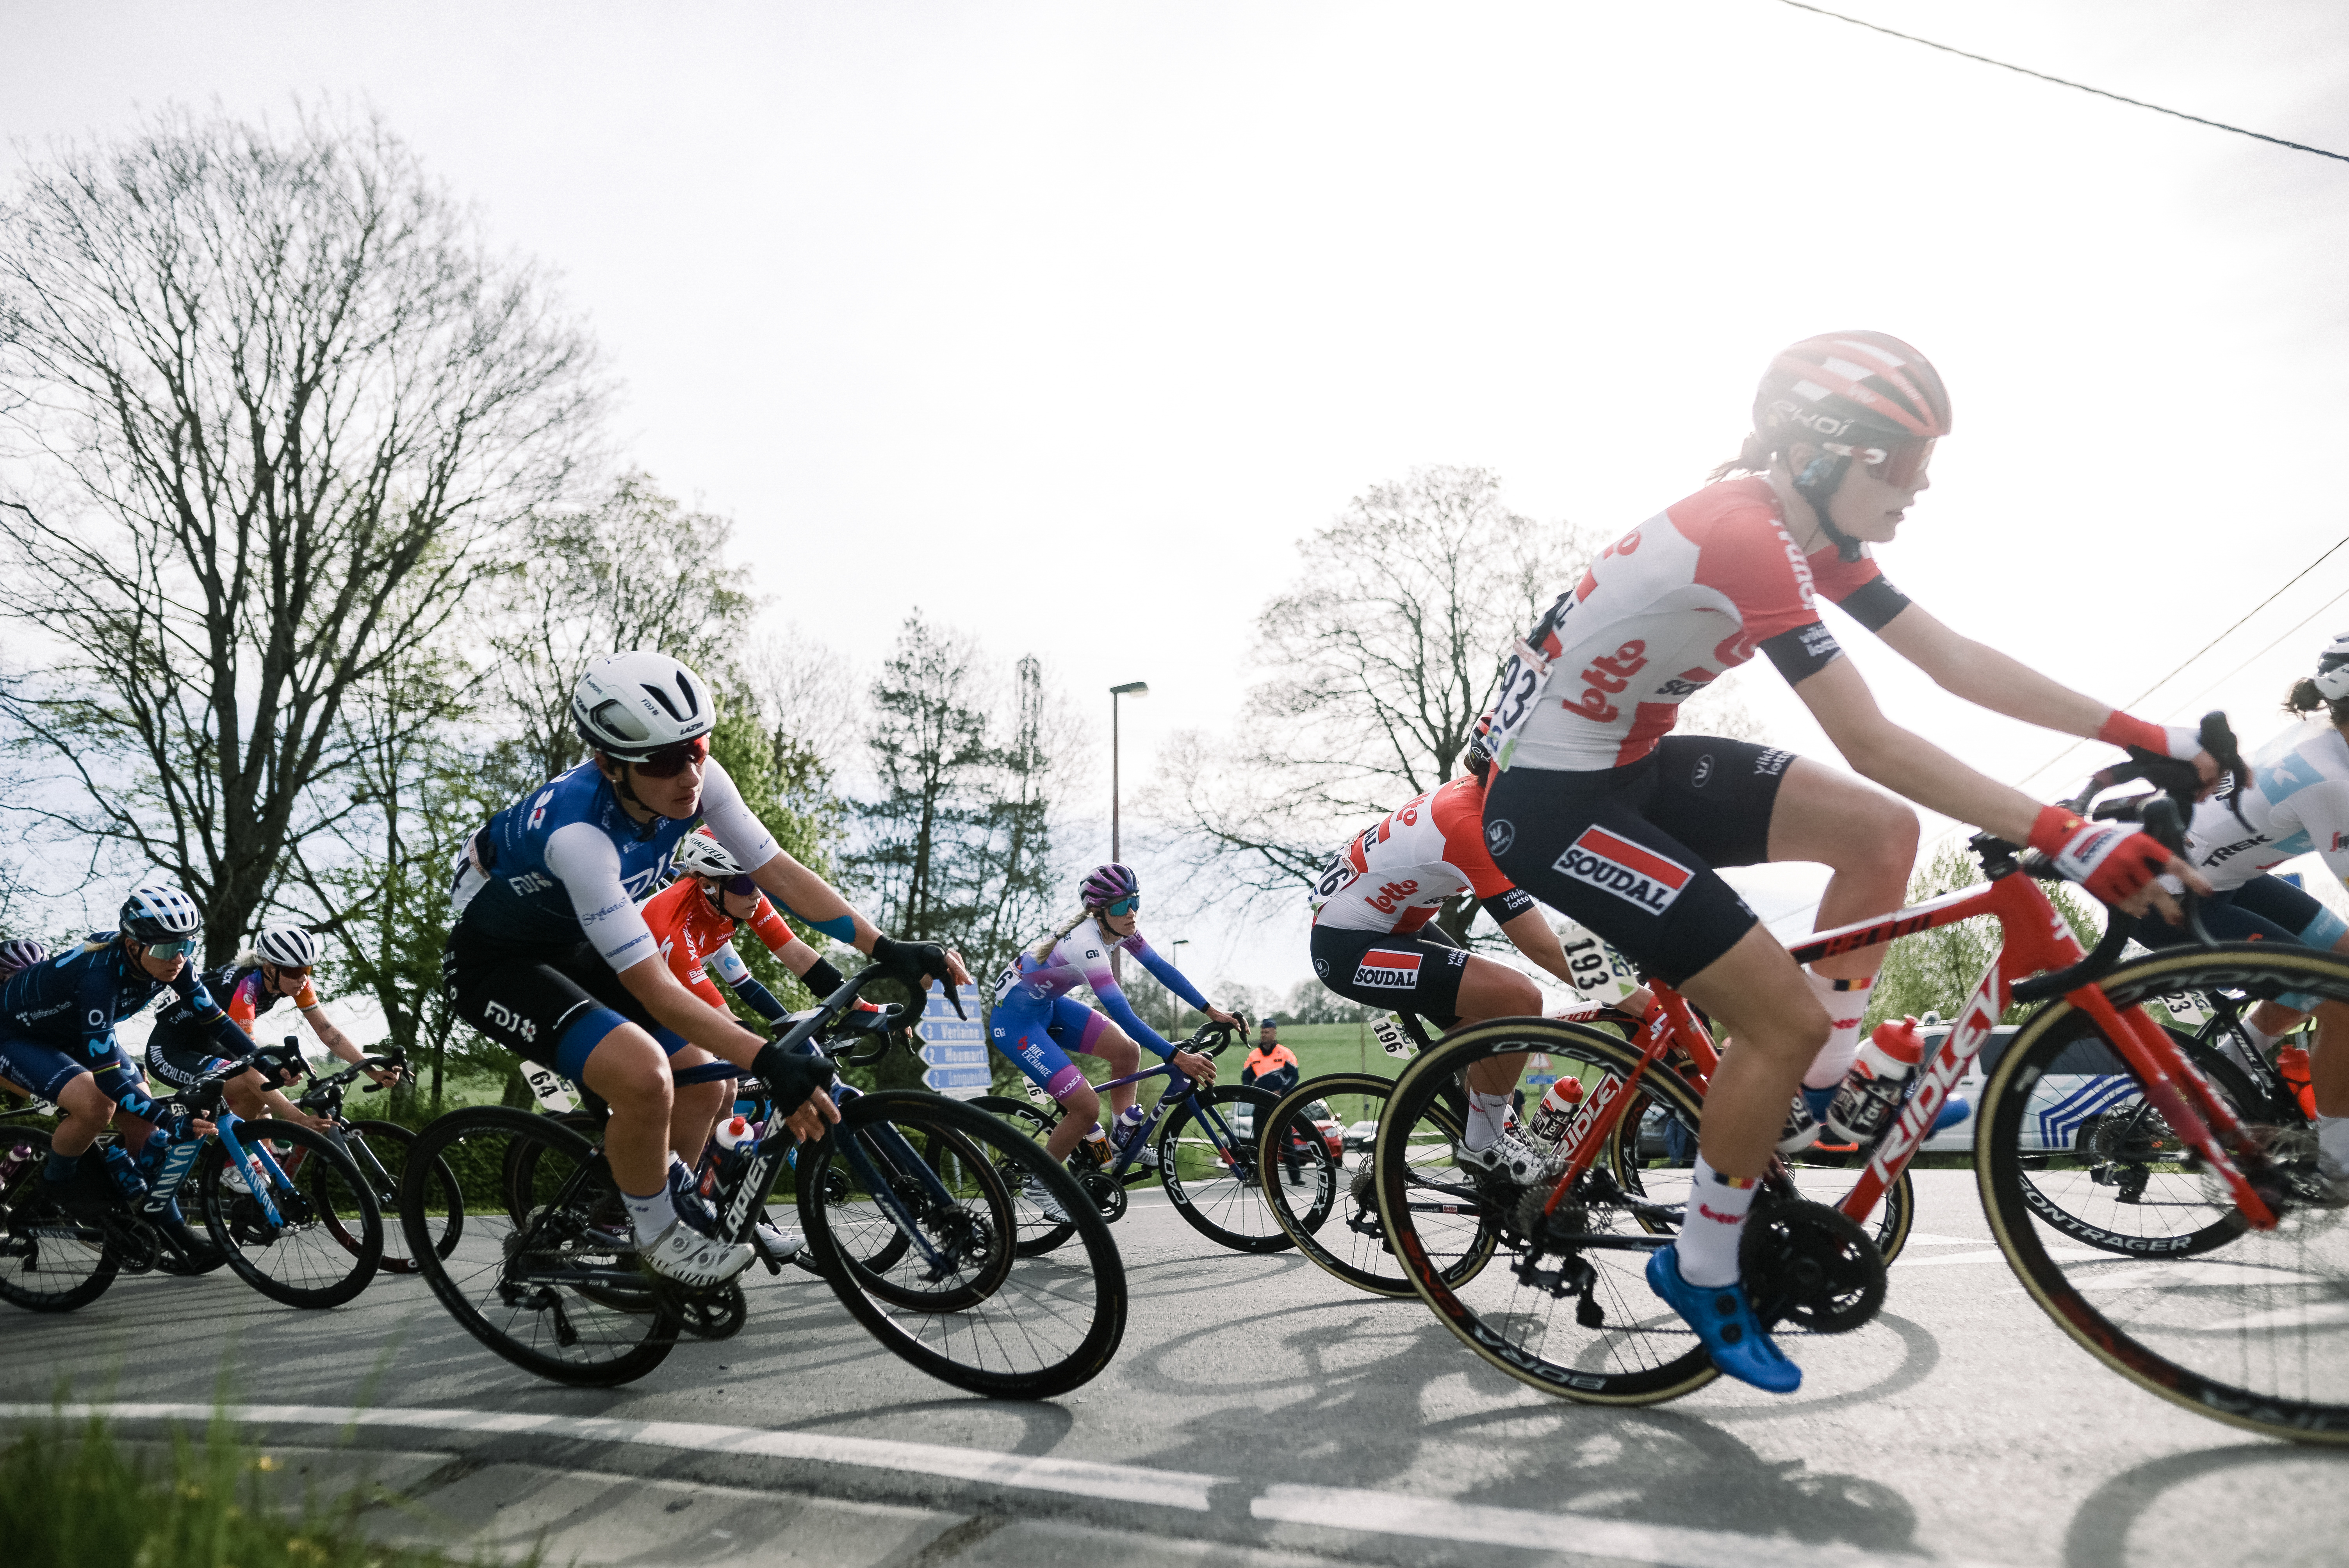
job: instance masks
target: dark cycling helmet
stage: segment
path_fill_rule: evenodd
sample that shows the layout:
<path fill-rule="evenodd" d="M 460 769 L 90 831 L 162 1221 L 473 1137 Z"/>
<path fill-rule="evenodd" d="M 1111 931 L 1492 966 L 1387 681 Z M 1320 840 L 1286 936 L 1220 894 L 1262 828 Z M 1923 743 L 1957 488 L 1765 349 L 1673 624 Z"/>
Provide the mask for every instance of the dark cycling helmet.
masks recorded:
<path fill-rule="evenodd" d="M 1887 334 L 1852 330 L 1813 336 L 1781 351 L 1761 380 L 1754 408 L 1754 433 L 1759 444 L 1772 453 L 1784 453 L 1796 442 L 1807 442 L 1822 451 L 1794 476 L 1794 487 L 1815 510 L 1824 532 L 1847 562 L 1860 559 L 1861 542 L 1843 533 L 1827 517 L 1827 504 L 1855 459 L 1904 483 L 1921 470 L 1933 441 L 1951 429 L 1951 410 L 1946 389 L 1931 364 L 1910 346 Z"/>
<path fill-rule="evenodd" d="M 640 761 L 663 749 L 708 736 L 714 724 L 714 706 L 709 688 L 698 675 L 678 660 L 657 652 L 637 649 L 593 659 L 574 687 L 571 708 L 576 731 L 587 745 L 619 761 Z"/>
<path fill-rule="evenodd" d="M 1138 879 L 1132 869 L 1122 863 L 1112 862 L 1098 866 L 1085 877 L 1081 886 L 1081 902 L 1087 909 L 1099 909 L 1139 892 Z"/>
<path fill-rule="evenodd" d="M 319 945 L 315 936 L 305 929 L 297 926 L 277 926 L 264 929 L 254 943 L 255 955 L 268 964 L 284 968 L 308 968 L 315 965 L 318 958 Z"/>
<path fill-rule="evenodd" d="M 1469 773 L 1482 777 L 1493 759 L 1488 741 L 1493 724 L 1493 714 L 1487 713 L 1478 718 L 1473 727 L 1463 758 L 1464 768 Z"/>
<path fill-rule="evenodd" d="M 150 882 L 136 886 L 119 909 L 118 929 L 141 942 L 156 942 L 192 936 L 202 926 L 202 916 L 196 905 L 183 892 L 167 883 Z"/>
<path fill-rule="evenodd" d="M 46 961 L 50 954 L 44 944 L 35 940 L 18 938 L 0 941 L 0 979 L 24 969 Z"/>

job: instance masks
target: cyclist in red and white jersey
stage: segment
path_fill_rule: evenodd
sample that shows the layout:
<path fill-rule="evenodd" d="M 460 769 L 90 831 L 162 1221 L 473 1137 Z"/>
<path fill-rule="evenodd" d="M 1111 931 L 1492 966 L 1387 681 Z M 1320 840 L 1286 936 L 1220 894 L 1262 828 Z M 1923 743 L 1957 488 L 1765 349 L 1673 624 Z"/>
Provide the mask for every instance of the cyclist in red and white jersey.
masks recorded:
<path fill-rule="evenodd" d="M 1444 902 L 1470 892 L 1522 954 L 1570 986 L 1576 984 L 1560 942 L 1534 900 L 1495 867 L 1482 836 L 1485 783 L 1490 762 L 1482 720 L 1463 758 L 1468 772 L 1406 802 L 1356 835 L 1333 856 L 1315 884 L 1310 952 L 1317 975 L 1328 989 L 1352 1001 L 1379 1007 L 1409 1009 L 1442 1030 L 1490 1018 L 1539 1015 L 1544 999 L 1533 978 L 1503 964 L 1469 954 L 1433 923 Z M 1469 1110 L 1459 1156 L 1467 1162 L 1526 1183 L 1537 1175 L 1542 1157 L 1508 1130 L 1512 1095 L 1524 1058 L 1520 1053 L 1490 1057 L 1468 1069 Z"/>
<path fill-rule="evenodd" d="M 1713 868 L 1788 860 L 1825 862 L 1833 872 L 1816 918 L 1826 928 L 1895 908 L 1903 898 L 1918 840 L 1914 813 L 1900 802 L 1822 764 L 1744 742 L 1670 735 L 1680 703 L 1759 651 L 1768 655 L 1857 772 L 1902 797 L 2049 854 L 2061 871 L 2114 904 L 2171 903 L 2152 880 L 2165 870 L 2203 881 L 2146 834 L 2080 820 L 1980 774 L 1884 716 L 1816 608 L 1822 593 L 1949 691 L 2014 718 L 2162 756 L 2196 759 L 2207 781 L 2218 772 L 2190 730 L 2150 725 L 2080 694 L 1946 626 L 1884 579 L 1868 547 L 1890 542 L 1922 490 L 1934 442 L 1951 428 L 1949 398 L 1934 368 L 1905 342 L 1877 332 L 1842 332 L 1808 339 L 1779 354 L 1762 381 L 1744 449 L 1705 489 L 1669 507 L 1611 545 L 1553 605 L 1506 665 L 1495 715 L 1496 775 L 1486 794 L 1485 839 L 1502 872 L 1687 995 L 1733 1040 L 1708 1089 L 1687 1222 L 1675 1245 L 1651 1256 L 1650 1284 L 1696 1328 L 1722 1370 L 1775 1392 L 1796 1387 L 1801 1375 L 1760 1330 L 1738 1278 L 1737 1246 L 1755 1184 L 1772 1159 L 1798 1085 L 1830 1092 L 1850 1065 L 1880 945 L 1800 969 Z"/>

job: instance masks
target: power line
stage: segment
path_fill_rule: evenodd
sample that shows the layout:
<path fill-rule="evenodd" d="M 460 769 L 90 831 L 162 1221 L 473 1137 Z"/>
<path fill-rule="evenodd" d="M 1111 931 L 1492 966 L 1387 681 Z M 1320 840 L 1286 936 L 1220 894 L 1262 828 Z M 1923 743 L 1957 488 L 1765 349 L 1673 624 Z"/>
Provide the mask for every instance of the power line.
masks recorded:
<path fill-rule="evenodd" d="M 2303 144 L 2174 109 L 1957 48 L 1797 0 L 1777 0 L 1782 4 L 1964 58 L 2129 105 L 2282 147 L 2346 162 L 2349 155 Z"/>

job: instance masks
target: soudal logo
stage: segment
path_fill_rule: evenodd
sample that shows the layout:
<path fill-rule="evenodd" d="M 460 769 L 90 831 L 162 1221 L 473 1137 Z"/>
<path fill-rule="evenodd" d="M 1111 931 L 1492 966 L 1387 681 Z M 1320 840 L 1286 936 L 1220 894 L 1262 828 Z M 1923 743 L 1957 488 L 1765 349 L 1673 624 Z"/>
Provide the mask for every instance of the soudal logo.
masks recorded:
<path fill-rule="evenodd" d="M 1408 988 L 1415 985 L 1422 960 L 1419 952 L 1371 948 L 1363 953 L 1354 978 L 1355 985 L 1371 987 Z"/>
<path fill-rule="evenodd" d="M 1370 905 L 1383 913 L 1392 914 L 1417 892 L 1420 884 L 1414 880 L 1402 880 L 1383 883 L 1376 894 L 1371 896 L 1367 901 Z"/>
<path fill-rule="evenodd" d="M 1579 676 L 1587 686 L 1579 697 L 1564 702 L 1566 708 L 1602 723 L 1610 722 L 1619 716 L 1619 710 L 1608 698 L 1624 691 L 1630 678 L 1647 665 L 1645 642 L 1632 639 L 1620 645 L 1612 655 L 1596 656 Z"/>
<path fill-rule="evenodd" d="M 1689 868 L 1595 826 L 1586 829 L 1554 862 L 1553 870 L 1660 914 L 1669 908 L 1692 877 Z"/>

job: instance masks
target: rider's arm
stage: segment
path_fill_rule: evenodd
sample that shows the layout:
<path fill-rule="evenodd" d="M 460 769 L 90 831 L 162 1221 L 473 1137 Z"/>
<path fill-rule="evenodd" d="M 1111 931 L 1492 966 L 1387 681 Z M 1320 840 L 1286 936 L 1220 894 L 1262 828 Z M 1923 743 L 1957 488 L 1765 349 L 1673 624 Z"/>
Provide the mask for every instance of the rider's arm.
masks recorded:
<path fill-rule="evenodd" d="M 2020 791 L 1986 777 L 1883 715 L 1862 676 L 1847 657 L 1837 656 L 1795 684 L 1793 688 L 1855 771 L 1909 800 L 1987 830 L 2017 845 L 2027 842 L 2042 807 Z M 1898 625 L 1920 613 L 1913 606 L 1891 624 Z"/>
<path fill-rule="evenodd" d="M 336 1057 L 347 1062 L 355 1064 L 364 1059 L 366 1053 L 344 1034 L 326 1013 L 309 982 L 305 981 L 293 1000 L 297 1009 L 318 1040 Z"/>
<path fill-rule="evenodd" d="M 644 959 L 618 971 L 619 982 L 661 1026 L 738 1066 L 751 1067 L 766 1042 L 723 1010 L 714 1007 L 678 980 L 666 964 L 654 961 L 657 955 L 647 952 Z"/>
<path fill-rule="evenodd" d="M 704 965 L 756 1011 L 771 1021 L 779 1021 L 787 1016 L 788 1009 L 754 976 L 730 941 L 722 944 L 704 959 Z"/>
<path fill-rule="evenodd" d="M 1522 954 L 1578 993 L 1578 987 L 1558 937 L 1537 907 L 1527 907 L 1523 913 L 1499 923 L 1501 931 Z"/>
<path fill-rule="evenodd" d="M 1177 996 L 1204 1014 L 1209 1004 L 1194 985 L 1170 962 L 1160 955 L 1137 935 L 1130 940 L 1126 945 L 1144 968 Z"/>
<path fill-rule="evenodd" d="M 1164 1059 L 1171 1060 L 1176 1048 L 1139 1018 L 1116 982 L 1108 958 L 1096 947 L 1083 962 L 1086 983 L 1093 991 L 1104 1013 L 1130 1037 Z"/>
<path fill-rule="evenodd" d="M 251 1053 L 256 1047 L 252 1037 L 212 996 L 197 976 L 192 965 L 186 966 L 170 985 L 174 993 L 191 1006 L 193 1023 L 211 1027 L 217 1046 L 225 1056 L 237 1057 Z"/>

